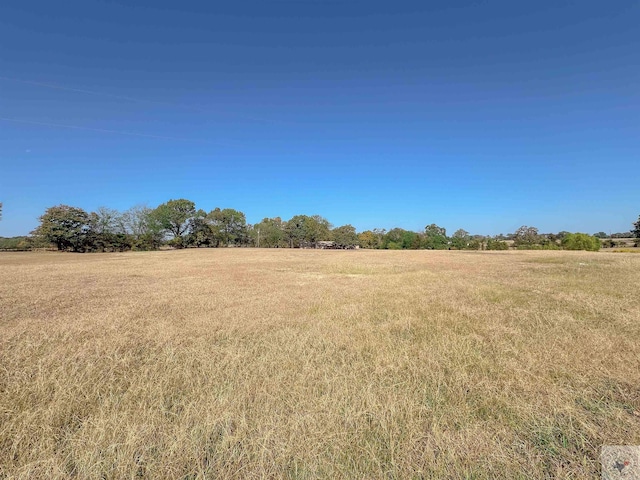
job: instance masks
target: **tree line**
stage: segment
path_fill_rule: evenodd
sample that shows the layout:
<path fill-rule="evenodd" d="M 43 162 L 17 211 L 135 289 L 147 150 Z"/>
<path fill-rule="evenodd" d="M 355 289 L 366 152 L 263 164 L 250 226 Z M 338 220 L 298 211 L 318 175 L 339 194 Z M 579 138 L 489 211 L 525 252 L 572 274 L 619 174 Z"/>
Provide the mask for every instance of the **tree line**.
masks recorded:
<path fill-rule="evenodd" d="M 444 228 L 432 223 L 419 233 L 401 228 L 367 230 L 359 232 L 350 224 L 335 227 L 321 215 L 296 215 L 286 221 L 278 217 L 266 218 L 255 224 L 247 224 L 245 213 L 231 208 L 216 208 L 208 212 L 196 208 L 195 202 L 185 199 L 175 199 L 154 207 L 136 206 L 122 212 L 104 206 L 93 212 L 87 212 L 81 208 L 64 205 L 50 207 L 39 217 L 40 225 L 27 237 L 17 237 L 13 239 L 0 239 L 0 248 L 20 249 L 24 250 L 54 245 L 58 250 L 76 252 L 98 252 L 140 250 L 155 250 L 163 246 L 176 248 L 205 247 L 318 248 L 318 246 L 334 248 L 400 249 L 471 250 L 543 249 L 600 250 L 602 231 L 595 235 L 565 232 L 541 234 L 536 227 L 523 226 L 511 234 L 491 236 L 473 235 L 463 229 L 459 229 L 449 236 Z M 640 217 L 629 234 L 635 236 L 640 243 Z"/>

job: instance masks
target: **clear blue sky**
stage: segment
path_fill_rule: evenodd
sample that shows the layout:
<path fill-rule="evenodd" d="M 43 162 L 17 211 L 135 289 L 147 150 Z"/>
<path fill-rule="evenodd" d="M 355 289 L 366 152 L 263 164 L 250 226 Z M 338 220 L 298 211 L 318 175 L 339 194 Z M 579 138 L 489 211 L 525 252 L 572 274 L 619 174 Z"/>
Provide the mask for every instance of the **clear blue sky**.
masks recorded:
<path fill-rule="evenodd" d="M 628 231 L 640 212 L 640 1 L 479 1 L 404 2 L 345 0 L 296 0 L 215 2 L 66 0 L 61 2 L 2 0 L 0 6 L 0 201 L 5 203 L 0 236 L 27 234 L 47 207 L 63 203 L 92 210 L 102 205 L 120 209 L 143 203 L 153 206 L 172 198 L 188 198 L 207 211 L 217 207 L 243 210 L 252 224 L 265 217 L 322 214 L 335 225 L 351 223 L 358 229 L 402 227 L 419 231 L 431 223 L 481 234 L 508 233 L 527 223 L 545 231 Z"/>

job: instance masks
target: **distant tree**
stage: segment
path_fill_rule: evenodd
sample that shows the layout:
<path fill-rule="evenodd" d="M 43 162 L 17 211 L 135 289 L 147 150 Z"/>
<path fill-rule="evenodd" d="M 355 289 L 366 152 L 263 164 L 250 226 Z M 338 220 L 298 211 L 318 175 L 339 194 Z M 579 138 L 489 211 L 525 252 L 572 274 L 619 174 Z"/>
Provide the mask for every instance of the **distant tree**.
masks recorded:
<path fill-rule="evenodd" d="M 314 247 L 318 241 L 325 241 L 331 239 L 331 232 L 332 224 L 326 219 L 319 215 L 314 215 L 307 218 L 305 222 L 305 240 Z"/>
<path fill-rule="evenodd" d="M 305 215 L 296 215 L 286 222 L 284 228 L 285 234 L 291 248 L 301 247 L 305 242 L 305 229 L 306 221 L 308 217 Z"/>
<path fill-rule="evenodd" d="M 124 220 L 121 213 L 116 210 L 105 207 L 99 207 L 97 211 L 90 213 L 92 230 L 97 234 L 110 233 L 125 233 Z"/>
<path fill-rule="evenodd" d="M 396 242 L 392 241 L 389 241 L 385 243 L 385 249 L 394 250 L 400 250 L 402 249 L 402 245 Z"/>
<path fill-rule="evenodd" d="M 373 228 L 373 233 L 375 236 L 376 240 L 376 244 L 375 248 L 379 249 L 383 248 L 384 238 L 386 234 L 386 229 L 375 228 L 374 230 Z"/>
<path fill-rule="evenodd" d="M 351 247 L 359 245 L 359 240 L 357 235 L 356 230 L 351 224 L 334 228 L 331 232 L 332 239 L 338 246 L 345 247 Z"/>
<path fill-rule="evenodd" d="M 424 247 L 428 249 L 447 249 L 449 246 L 445 228 L 437 226 L 436 224 L 431 224 L 425 227 L 424 238 Z"/>
<path fill-rule="evenodd" d="M 23 251 L 31 249 L 33 243 L 29 237 L 23 236 L 19 236 L 17 237 L 0 237 L 0 250 L 4 250 Z"/>
<path fill-rule="evenodd" d="M 420 249 L 422 239 L 418 233 L 400 228 L 395 228 L 385 233 L 382 240 L 382 244 L 380 248 L 389 249 Z"/>
<path fill-rule="evenodd" d="M 633 236 L 637 240 L 635 240 L 634 244 L 636 247 L 640 246 L 640 215 L 637 222 L 633 223 L 634 228 L 631 232 Z"/>
<path fill-rule="evenodd" d="M 257 247 L 277 248 L 287 246 L 287 241 L 285 237 L 285 224 L 279 216 L 274 218 L 264 218 L 261 222 L 256 224 L 251 228 L 250 233 L 253 245 Z"/>
<path fill-rule="evenodd" d="M 471 242 L 471 238 L 470 233 L 463 229 L 458 229 L 453 235 L 451 240 L 452 246 L 459 250 L 469 248 Z"/>
<path fill-rule="evenodd" d="M 421 236 L 417 233 L 412 231 L 405 230 L 402 236 L 402 249 L 409 249 L 416 250 L 421 248 L 422 240 Z"/>
<path fill-rule="evenodd" d="M 559 243 L 561 243 L 562 239 L 566 238 L 566 235 L 563 235 L 562 238 L 558 238 L 558 236 L 554 234 L 547 234 L 540 236 L 539 244 L 541 249 L 550 250 L 560 250 Z"/>
<path fill-rule="evenodd" d="M 600 231 L 602 232 L 595 233 L 594 236 L 597 238 L 604 239 L 608 238 L 608 235 L 604 232 Z"/>
<path fill-rule="evenodd" d="M 563 238 L 562 243 L 563 248 L 570 250 L 578 250 L 597 251 L 601 248 L 601 243 L 599 239 L 594 236 L 582 233 L 570 233 Z"/>
<path fill-rule="evenodd" d="M 525 248 L 530 247 L 539 244 L 541 239 L 537 228 L 533 227 L 526 226 L 522 226 L 513 234 L 514 242 L 515 247 Z"/>
<path fill-rule="evenodd" d="M 206 246 L 212 246 L 214 241 L 214 237 L 210 222 L 208 221 L 206 212 L 200 208 L 188 222 L 188 234 L 186 238 L 186 243 L 197 247 Z"/>
<path fill-rule="evenodd" d="M 469 242 L 467 249 L 472 250 L 480 250 L 484 249 L 486 243 L 486 239 L 485 236 L 481 235 L 472 235 Z M 497 240 L 500 237 L 496 237 Z"/>
<path fill-rule="evenodd" d="M 56 245 L 59 251 L 85 252 L 87 244 L 87 237 L 90 230 L 90 219 L 88 214 L 82 209 L 65 205 L 59 205 L 47 209 L 43 215 L 39 218 L 40 224 L 31 234 L 36 237 Z"/>
<path fill-rule="evenodd" d="M 164 238 L 164 230 L 155 214 L 155 210 L 143 205 L 139 205 L 130 208 L 122 214 L 121 219 L 125 232 L 132 237 L 132 248 L 136 250 L 152 250 L 156 249 L 161 245 Z"/>
<path fill-rule="evenodd" d="M 133 245 L 133 236 L 128 234 L 126 230 L 125 217 L 121 213 L 116 210 L 104 207 L 100 207 L 97 212 L 92 212 L 89 216 L 89 231 L 87 235 L 87 249 L 93 251 L 123 251 L 131 249 Z"/>
<path fill-rule="evenodd" d="M 402 249 L 403 237 L 406 231 L 401 228 L 393 228 L 384 234 L 383 244 L 382 248 L 387 249 Z"/>
<path fill-rule="evenodd" d="M 214 234 L 217 233 L 221 240 L 222 244 L 229 246 L 232 244 L 237 245 L 244 244 L 247 238 L 247 227 L 245 213 L 229 208 L 223 209 L 217 208 L 210 212 L 207 217 L 210 221 L 212 225 Z"/>
<path fill-rule="evenodd" d="M 326 219 L 318 215 L 311 216 L 301 215 L 296 215 L 286 222 L 285 229 L 285 233 L 291 247 L 315 246 L 318 241 L 327 240 L 331 237 L 330 231 L 331 225 Z"/>
<path fill-rule="evenodd" d="M 154 210 L 153 215 L 162 228 L 173 237 L 174 245 L 179 248 L 183 246 L 183 235 L 187 232 L 189 225 L 189 221 L 196 213 L 194 202 L 184 199 L 171 200 L 159 206 Z"/>
<path fill-rule="evenodd" d="M 496 238 L 488 238 L 486 242 L 486 250 L 508 250 L 509 248 L 507 241 L 499 240 L 497 236 Z"/>
<path fill-rule="evenodd" d="M 363 248 L 371 249 L 378 248 L 378 241 L 377 236 L 374 232 L 370 230 L 366 230 L 358 234 L 358 239 L 359 245 Z"/>

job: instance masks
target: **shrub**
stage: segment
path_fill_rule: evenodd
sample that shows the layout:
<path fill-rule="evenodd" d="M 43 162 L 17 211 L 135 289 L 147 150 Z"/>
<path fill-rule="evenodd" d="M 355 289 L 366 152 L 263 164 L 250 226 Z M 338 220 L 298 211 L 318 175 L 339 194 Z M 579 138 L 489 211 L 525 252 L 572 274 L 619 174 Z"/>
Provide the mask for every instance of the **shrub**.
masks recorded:
<path fill-rule="evenodd" d="M 492 239 L 488 239 L 486 245 L 486 249 L 489 250 L 508 250 L 509 248 L 508 244 L 504 241 Z"/>
<path fill-rule="evenodd" d="M 594 236 L 582 233 L 573 233 L 565 236 L 562 241 L 562 245 L 564 249 L 569 250 L 577 250 L 598 251 L 601 245 L 600 240 Z"/>

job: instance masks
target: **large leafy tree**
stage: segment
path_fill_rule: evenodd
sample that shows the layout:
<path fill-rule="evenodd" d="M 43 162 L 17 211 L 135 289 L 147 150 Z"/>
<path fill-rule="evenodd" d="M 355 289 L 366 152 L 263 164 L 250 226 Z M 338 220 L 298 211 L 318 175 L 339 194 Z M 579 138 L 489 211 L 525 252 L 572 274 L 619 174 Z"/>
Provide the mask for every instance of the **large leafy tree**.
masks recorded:
<path fill-rule="evenodd" d="M 188 243 L 197 247 L 206 246 L 211 246 L 215 244 L 216 240 L 211 222 L 209 220 L 205 211 L 200 208 L 189 221 L 188 232 L 189 230 L 188 239 Z"/>
<path fill-rule="evenodd" d="M 635 237 L 635 238 L 640 239 L 640 215 L 638 218 L 638 221 L 633 224 L 634 228 L 632 231 L 632 232 Z"/>
<path fill-rule="evenodd" d="M 285 230 L 285 234 L 291 248 L 300 247 L 304 244 L 305 240 L 305 229 L 306 221 L 309 217 L 305 215 L 296 215 L 286 222 L 284 230 Z"/>
<path fill-rule="evenodd" d="M 382 248 L 395 250 L 402 249 L 402 245 L 403 237 L 405 230 L 401 228 L 394 228 L 386 232 L 383 240 L 383 244 Z"/>
<path fill-rule="evenodd" d="M 82 252 L 86 250 L 87 246 L 87 239 L 90 229 L 90 218 L 86 211 L 79 208 L 63 205 L 48 208 L 40 218 L 39 216 L 40 224 L 31 234 L 57 246 L 58 250 L 67 251 Z"/>
<path fill-rule="evenodd" d="M 194 202 L 184 199 L 178 199 L 176 200 L 171 200 L 157 207 L 153 213 L 153 215 L 162 228 L 172 236 L 174 245 L 179 247 L 183 245 L 183 235 L 187 232 L 189 225 L 189 221 L 196 213 Z"/>
<path fill-rule="evenodd" d="M 318 215 L 314 215 L 306 218 L 304 227 L 305 233 L 305 241 L 315 247 L 318 241 L 322 241 L 329 240 L 331 236 L 331 230 L 332 226 L 328 220 Z"/>
<path fill-rule="evenodd" d="M 163 227 L 155 216 L 155 210 L 143 205 L 139 205 L 131 208 L 123 213 L 121 219 L 125 232 L 132 237 L 132 247 L 138 250 L 150 250 L 157 249 L 161 244 L 164 237 Z"/>
<path fill-rule="evenodd" d="M 319 215 L 310 216 L 304 215 L 296 215 L 286 222 L 285 229 L 285 234 L 291 247 L 315 246 L 318 241 L 327 240 L 331 237 L 331 224 L 324 218 Z"/>
<path fill-rule="evenodd" d="M 87 249 L 101 251 L 122 251 L 131 249 L 133 245 L 133 236 L 128 234 L 126 230 L 125 220 L 125 216 L 116 210 L 104 207 L 100 207 L 96 212 L 92 212 L 89 216 L 89 223 L 90 229 L 88 234 Z"/>
<path fill-rule="evenodd" d="M 382 248 L 387 249 L 419 249 L 421 245 L 421 237 L 418 233 L 400 228 L 395 228 L 385 233 L 383 240 Z"/>
<path fill-rule="evenodd" d="M 357 236 L 355 227 L 349 224 L 350 225 L 346 225 L 334 228 L 331 233 L 332 233 L 333 240 L 338 246 L 345 247 L 351 247 L 355 246 L 359 244 L 358 236 Z"/>
<path fill-rule="evenodd" d="M 284 228 L 285 224 L 279 216 L 274 218 L 265 218 L 260 222 L 254 225 L 251 231 L 251 236 L 253 240 L 253 244 L 258 247 L 283 247 L 287 245 Z"/>
<path fill-rule="evenodd" d="M 582 233 L 568 233 L 562 240 L 562 247 L 568 250 L 577 250 L 598 251 L 601 246 L 600 240 L 594 236 Z"/>
<path fill-rule="evenodd" d="M 228 246 L 232 244 L 244 244 L 247 238 L 247 227 L 245 213 L 230 208 L 224 209 L 217 208 L 210 212 L 207 217 L 211 222 L 214 232 L 219 235 L 221 241 Z"/>
<path fill-rule="evenodd" d="M 375 248 L 379 248 L 378 237 L 374 232 L 370 230 L 366 230 L 358 234 L 358 240 L 361 247 L 371 249 Z"/>
<path fill-rule="evenodd" d="M 539 244 L 541 240 L 538 229 L 534 227 L 524 225 L 517 229 L 513 236 L 514 240 L 514 245 L 517 247 L 529 247 L 533 245 Z M 568 232 L 560 232 L 563 234 Z"/>
<path fill-rule="evenodd" d="M 431 224 L 425 227 L 424 240 L 424 247 L 428 249 L 448 249 L 448 239 L 446 235 L 446 229 L 435 224 Z"/>
<path fill-rule="evenodd" d="M 420 249 L 421 245 L 421 236 L 417 233 L 412 231 L 406 230 L 402 236 L 402 249 L 411 249 L 415 250 Z"/>
<path fill-rule="evenodd" d="M 469 248 L 472 239 L 469 233 L 463 229 L 458 229 L 453 235 L 451 240 L 452 242 L 452 246 L 459 250 Z"/>

